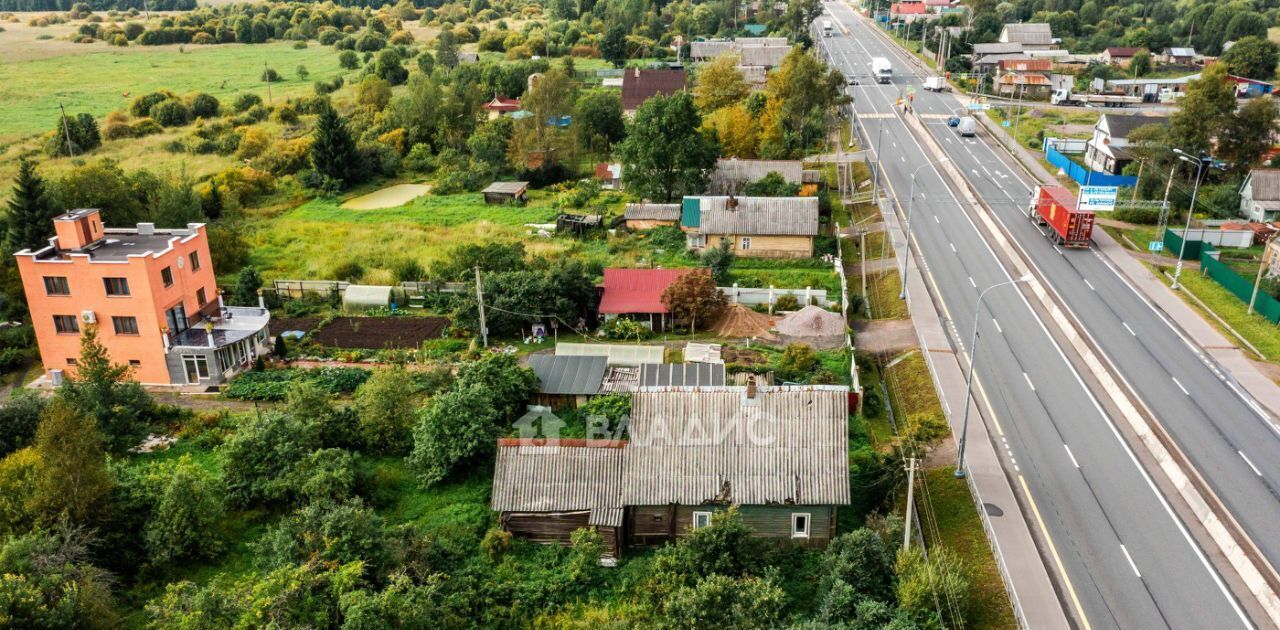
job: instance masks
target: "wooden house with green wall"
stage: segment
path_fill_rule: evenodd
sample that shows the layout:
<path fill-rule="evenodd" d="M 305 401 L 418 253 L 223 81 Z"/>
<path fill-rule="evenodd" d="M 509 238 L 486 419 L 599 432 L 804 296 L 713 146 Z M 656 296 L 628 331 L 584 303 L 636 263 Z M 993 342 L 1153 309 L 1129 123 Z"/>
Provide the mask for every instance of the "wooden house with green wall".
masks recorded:
<path fill-rule="evenodd" d="M 622 457 L 622 502 L 626 507 L 624 532 L 629 546 L 642 547 L 660 545 L 710 523 L 712 513 L 738 504 L 744 521 L 761 537 L 822 549 L 835 535 L 837 507 L 850 504 L 847 429 L 847 387 L 813 386 L 640 388 L 633 396 L 628 442 Z"/>

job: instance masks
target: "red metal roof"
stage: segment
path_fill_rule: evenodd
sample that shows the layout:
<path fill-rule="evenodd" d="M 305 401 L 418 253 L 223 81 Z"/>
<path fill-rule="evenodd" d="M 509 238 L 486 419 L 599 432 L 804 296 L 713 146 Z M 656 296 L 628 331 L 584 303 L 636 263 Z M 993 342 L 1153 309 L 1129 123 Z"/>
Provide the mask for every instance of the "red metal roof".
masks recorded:
<path fill-rule="evenodd" d="M 519 99 L 511 99 L 500 95 L 495 97 L 491 101 L 482 105 L 483 109 L 491 111 L 516 111 L 520 109 L 521 105 Z"/>
<path fill-rule="evenodd" d="M 634 269 L 610 268 L 604 270 L 604 291 L 599 308 L 600 314 L 659 313 L 669 313 L 668 309 L 660 300 L 667 287 L 686 274 L 696 269 Z"/>
<path fill-rule="evenodd" d="M 910 2 L 908 3 L 896 3 L 891 6 L 891 14 L 902 15 L 924 15 L 928 10 L 922 2 Z"/>
<path fill-rule="evenodd" d="M 625 71 L 623 78 L 621 98 L 623 110 L 635 110 L 644 102 L 655 95 L 669 95 L 685 89 L 686 77 L 685 70 L 678 69 L 629 69 Z"/>

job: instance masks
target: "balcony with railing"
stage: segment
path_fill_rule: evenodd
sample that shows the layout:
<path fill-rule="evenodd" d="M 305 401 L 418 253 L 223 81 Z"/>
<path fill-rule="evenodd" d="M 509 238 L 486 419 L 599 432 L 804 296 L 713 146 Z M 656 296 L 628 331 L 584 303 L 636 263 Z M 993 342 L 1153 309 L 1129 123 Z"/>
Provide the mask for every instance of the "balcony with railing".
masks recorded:
<path fill-rule="evenodd" d="M 270 320 L 270 313 L 266 308 L 226 306 L 201 313 L 191 326 L 178 333 L 168 332 L 169 347 L 173 349 L 190 348 L 223 348 L 258 335 L 266 328 Z"/>

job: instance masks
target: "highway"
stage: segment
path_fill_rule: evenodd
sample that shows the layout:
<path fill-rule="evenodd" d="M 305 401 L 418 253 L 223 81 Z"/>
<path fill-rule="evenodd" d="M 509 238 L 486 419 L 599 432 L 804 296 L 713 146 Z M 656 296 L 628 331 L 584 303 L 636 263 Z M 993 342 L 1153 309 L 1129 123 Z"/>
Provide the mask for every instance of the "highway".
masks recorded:
<path fill-rule="evenodd" d="M 931 160 L 940 159 L 918 145 L 894 103 L 909 87 L 915 87 L 914 107 L 954 163 L 1058 290 L 1132 386 L 1159 417 L 1269 557 L 1280 548 L 1275 532 L 1280 516 L 1273 480 L 1280 479 L 1280 444 L 1272 424 L 1207 363 L 1098 256 L 1089 251 L 1060 252 L 1024 217 L 1032 186 L 981 139 L 962 139 L 945 125 L 945 116 L 961 106 L 952 96 L 925 92 L 900 50 L 886 44 L 844 4 L 826 3 L 827 11 L 846 29 L 818 42 L 834 66 L 862 83 L 849 88 L 869 147 L 878 150 L 891 195 L 907 208 L 913 171 L 916 175 L 911 231 L 949 318 L 958 346 L 967 343 L 974 326 L 974 307 L 980 290 L 1011 278 Z M 1033 497 L 1053 548 L 1043 553 L 1058 577 L 1063 603 L 1082 626 L 1092 628 L 1249 627 L 1251 623 L 1134 455 L 1116 427 L 1018 289 L 1007 287 L 989 293 L 983 306 L 976 390 L 992 413 L 1007 473 Z M 872 56 L 890 58 L 897 73 L 891 85 L 876 84 L 869 74 Z"/>

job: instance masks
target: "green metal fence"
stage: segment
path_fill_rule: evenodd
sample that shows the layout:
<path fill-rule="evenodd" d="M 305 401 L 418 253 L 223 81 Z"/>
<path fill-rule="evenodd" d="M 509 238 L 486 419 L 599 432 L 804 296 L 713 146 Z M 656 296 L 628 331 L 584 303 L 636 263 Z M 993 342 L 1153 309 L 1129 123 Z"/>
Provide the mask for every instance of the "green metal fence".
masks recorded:
<path fill-rule="evenodd" d="M 1183 239 L 1171 229 L 1166 229 L 1163 237 L 1164 249 L 1169 255 L 1177 256 L 1181 250 Z M 1201 257 L 1203 242 L 1199 240 L 1191 240 L 1186 243 L 1186 248 L 1182 258 L 1184 260 L 1195 260 Z"/>
<path fill-rule="evenodd" d="M 1246 304 L 1250 301 L 1254 288 L 1254 282 L 1244 278 L 1233 271 L 1230 267 L 1211 256 L 1213 248 L 1207 247 L 1207 251 L 1203 252 L 1200 259 L 1201 268 L 1203 272 Z M 1254 302 L 1254 311 L 1274 323 L 1280 323 L 1280 303 L 1267 293 L 1259 291 Z"/>

